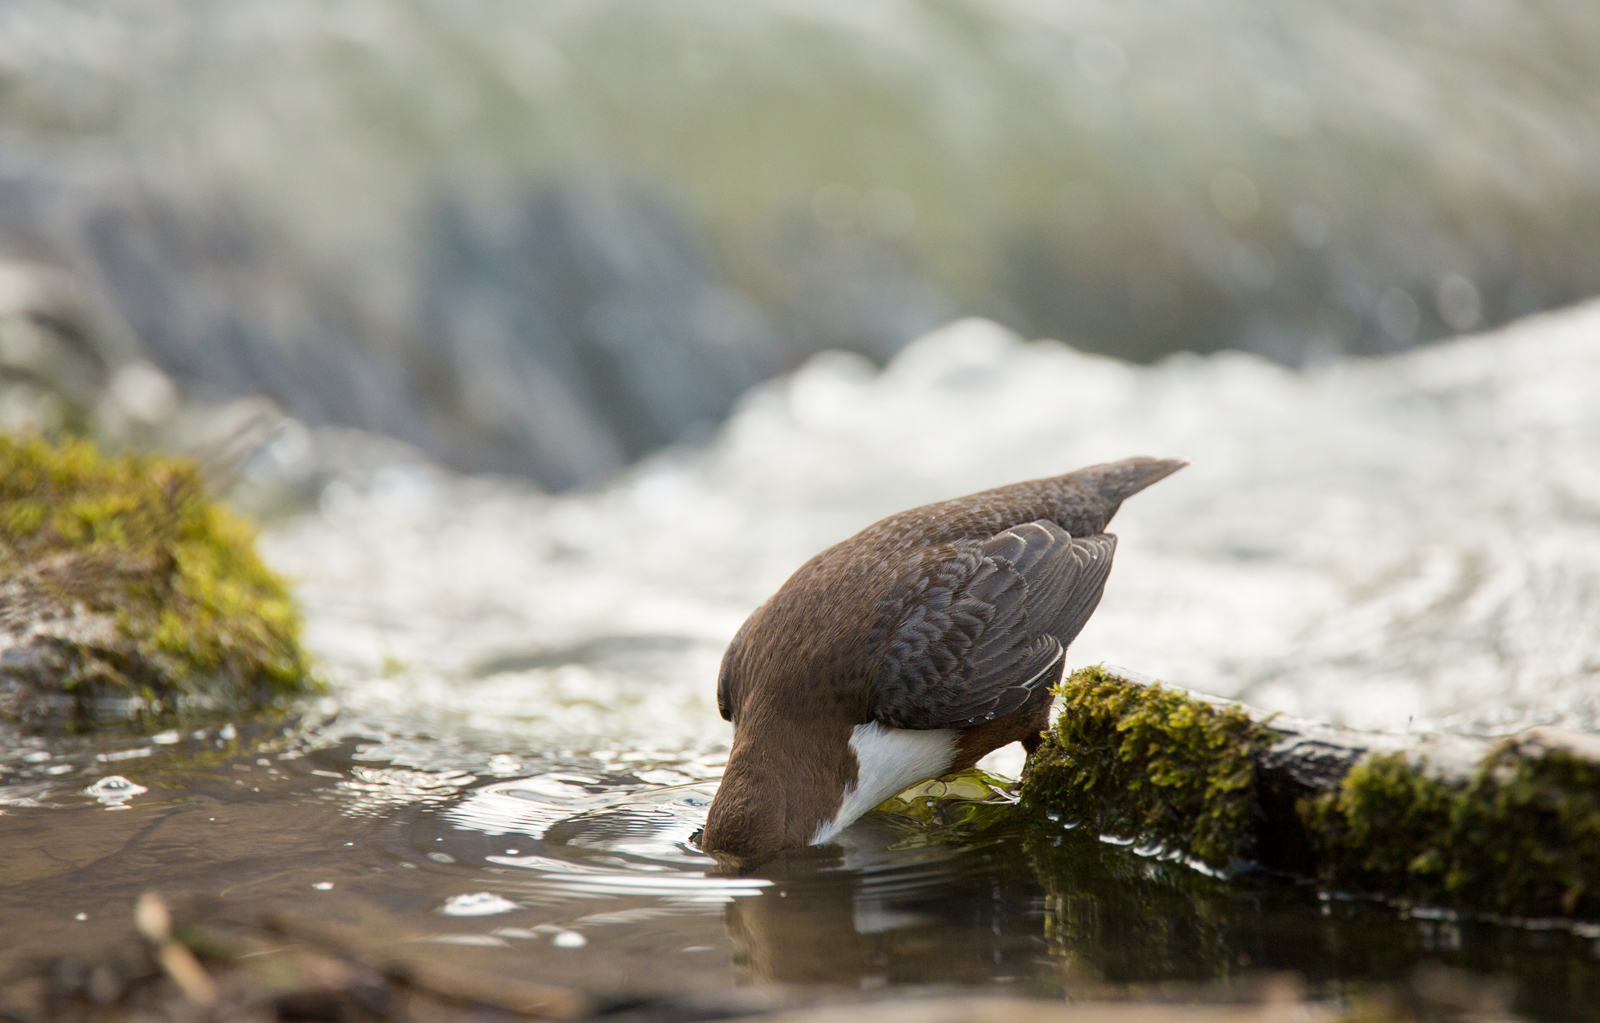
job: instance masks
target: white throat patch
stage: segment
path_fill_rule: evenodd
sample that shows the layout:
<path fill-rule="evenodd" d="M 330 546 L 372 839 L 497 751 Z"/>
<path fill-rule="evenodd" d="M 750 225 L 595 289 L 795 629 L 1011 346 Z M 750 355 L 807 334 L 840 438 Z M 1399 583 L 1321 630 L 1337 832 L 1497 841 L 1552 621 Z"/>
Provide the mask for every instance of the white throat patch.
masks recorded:
<path fill-rule="evenodd" d="M 826 842 L 875 806 L 914 783 L 945 774 L 954 760 L 958 736 L 957 730 L 913 730 L 889 728 L 875 722 L 854 727 L 849 742 L 858 763 L 856 783 L 846 791 L 837 816 L 819 826 L 810 842 L 814 845 Z"/>

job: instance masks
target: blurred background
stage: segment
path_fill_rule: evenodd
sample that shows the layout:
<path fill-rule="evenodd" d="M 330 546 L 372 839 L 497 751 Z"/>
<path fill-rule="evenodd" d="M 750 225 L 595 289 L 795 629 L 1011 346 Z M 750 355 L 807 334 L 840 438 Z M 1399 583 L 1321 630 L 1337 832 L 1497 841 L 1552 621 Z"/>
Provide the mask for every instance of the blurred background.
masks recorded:
<path fill-rule="evenodd" d="M 201 450 L 248 443 L 278 416 L 390 436 L 457 470 L 516 474 L 552 491 L 598 483 L 659 446 L 707 437 L 748 387 L 834 347 L 883 363 L 913 338 L 962 314 L 984 315 L 1020 333 L 1145 363 L 1179 350 L 1243 349 L 1292 367 L 1408 348 L 1600 293 L 1600 7 L 1580 0 L 1426 0 L 1399 6 L 1368 0 L 1176 0 L 1136 4 L 1029 0 L 630 0 L 182 0 L 14 0 L 0 15 L 0 428 L 78 429 L 111 440 Z"/>
<path fill-rule="evenodd" d="M 707 989 L 758 980 L 1082 990 L 1091 977 L 1143 985 L 1282 969 L 1330 986 L 1394 979 L 1423 957 L 1518 978 L 1519 999 L 1553 1021 L 1592 1017 L 1600 926 L 1487 921 L 1298 893 L 1294 904 L 1173 894 L 1215 881 L 1116 848 L 1134 891 L 1097 866 L 1043 874 L 1033 851 L 855 828 L 841 868 L 796 866 L 778 901 L 723 887 L 690 844 L 732 740 L 713 700 L 719 660 L 741 620 L 817 550 L 909 506 L 1128 455 L 1185 456 L 1193 464 L 1117 513 L 1117 569 L 1068 662 L 1122 664 L 1185 687 L 1354 727 L 1504 734 L 1538 723 L 1600 733 L 1600 210 L 1600 3 L 1574 0 L 8 0 L 0 4 L 0 434 L 40 430 L 195 455 L 218 492 L 262 521 L 261 555 L 294 582 L 307 648 L 330 689 L 299 749 L 213 768 L 166 736 L 25 738 L 0 722 L 0 803 L 25 855 L 0 875 L 0 928 L 64 943 L 147 886 L 235 894 L 449 943 L 484 967 L 523 977 L 533 948 L 637 973 L 635 985 Z M 1024 760 L 1015 745 L 985 765 L 1014 776 Z M 203 754 L 247 732 L 227 723 Z"/>

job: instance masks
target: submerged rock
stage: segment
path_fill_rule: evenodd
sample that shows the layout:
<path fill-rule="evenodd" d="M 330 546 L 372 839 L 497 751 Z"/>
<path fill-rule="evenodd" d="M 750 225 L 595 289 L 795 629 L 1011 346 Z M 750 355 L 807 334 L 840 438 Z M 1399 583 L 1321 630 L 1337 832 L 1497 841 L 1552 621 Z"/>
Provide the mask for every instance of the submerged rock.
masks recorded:
<path fill-rule="evenodd" d="M 193 463 L 139 455 L 104 456 L 86 442 L 49 443 L 0 437 L 0 717 L 36 726 L 79 728 L 110 720 L 146 721 L 188 709 L 258 707 L 316 688 L 298 639 L 300 623 L 284 583 L 256 558 L 252 527 L 208 498 Z"/>
<path fill-rule="evenodd" d="M 1066 707 L 1028 764 L 1021 805 L 1034 814 L 1117 836 L 1217 869 L 1248 863 L 1319 879 L 1324 885 L 1409 901 L 1521 916 L 1600 916 L 1600 736 L 1539 727 L 1502 740 L 1421 733 L 1369 733 L 1334 728 L 1172 688 L 1130 673 L 1095 666 L 1077 671 L 1058 687 Z"/>

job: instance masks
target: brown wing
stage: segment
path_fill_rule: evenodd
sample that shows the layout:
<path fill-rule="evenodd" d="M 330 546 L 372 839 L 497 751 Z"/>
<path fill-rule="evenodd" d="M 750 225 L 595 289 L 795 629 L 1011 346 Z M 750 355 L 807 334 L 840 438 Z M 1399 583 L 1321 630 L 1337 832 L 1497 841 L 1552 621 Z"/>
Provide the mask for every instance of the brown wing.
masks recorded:
<path fill-rule="evenodd" d="M 1097 607 L 1112 561 L 1117 540 L 1107 533 L 1075 538 L 1054 522 L 1043 520 L 1010 528 L 986 540 L 950 545 L 939 556 L 908 567 L 910 575 L 883 609 L 880 662 L 872 683 L 871 708 L 874 718 L 887 726 L 912 729 L 962 728 L 1003 717 L 1021 707 L 1039 686 L 1054 684 L 1060 676 L 1065 650 Z"/>

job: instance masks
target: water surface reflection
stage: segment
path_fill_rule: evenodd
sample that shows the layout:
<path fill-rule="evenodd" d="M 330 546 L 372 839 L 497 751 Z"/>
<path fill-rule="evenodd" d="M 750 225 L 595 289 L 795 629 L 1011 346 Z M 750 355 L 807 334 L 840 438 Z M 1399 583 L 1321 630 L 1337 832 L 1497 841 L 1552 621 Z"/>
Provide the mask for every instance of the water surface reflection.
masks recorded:
<path fill-rule="evenodd" d="M 1426 961 L 1516 979 L 1522 1009 L 1545 1018 L 1579 1018 L 1600 1000 L 1600 928 L 1520 926 L 1348 899 L 1268 876 L 1219 878 L 1046 821 L 1024 821 L 1009 803 L 948 804 L 938 814 L 869 816 L 833 846 L 787 854 L 744 876 L 728 876 L 690 843 L 714 791 L 714 778 L 662 783 L 716 771 L 717 751 L 653 751 L 626 761 L 626 751 L 451 746 L 434 766 L 380 757 L 398 748 L 419 749 L 425 735 L 349 735 L 336 721 L 280 724 L 257 735 L 221 740 L 213 726 L 188 750 L 125 756 L 147 739 L 61 740 L 47 759 L 21 740 L 8 747 L 0 835 L 8 855 L 0 880 L 0 927 L 30 933 L 29 947 L 0 950 L 0 971 L 53 950 L 83 949 L 108 923 L 118 926 L 138 892 L 155 887 L 183 906 L 202 896 L 216 913 L 247 914 L 282 908 L 354 926 L 386 945 L 426 942 L 434 954 L 516 977 L 614 992 L 701 992 L 743 985 L 818 984 L 863 989 L 978 985 L 1044 995 L 1101 996 L 1189 981 L 1238 989 L 1268 971 L 1293 971 L 1318 995 L 1336 996 L 1407 977 Z M 127 779 L 113 805 L 95 796 L 107 776 Z"/>

